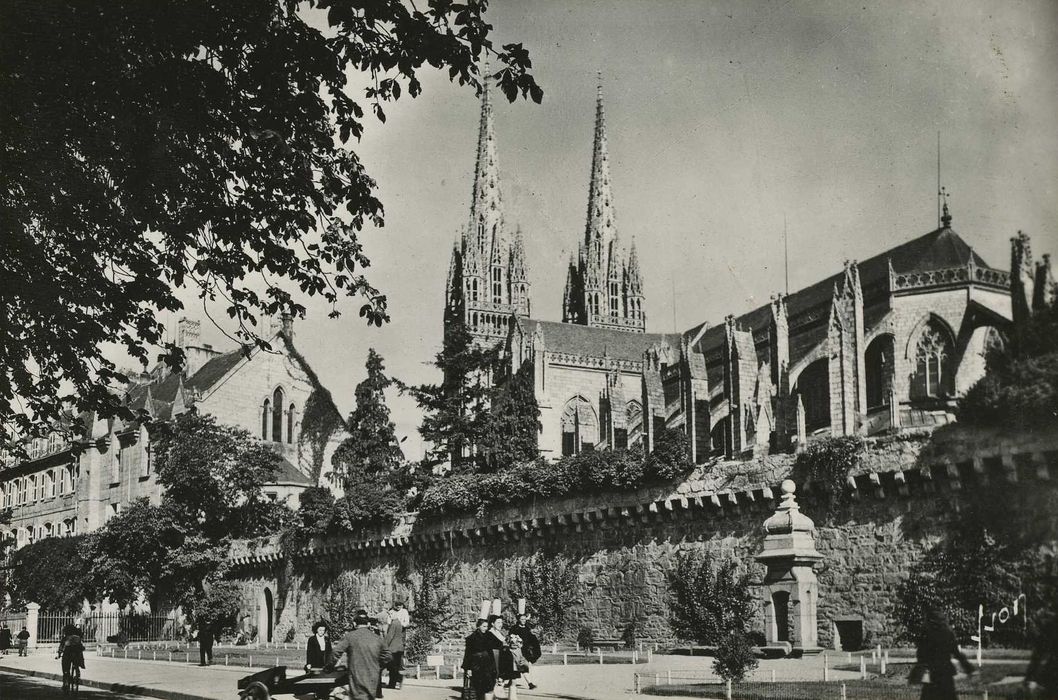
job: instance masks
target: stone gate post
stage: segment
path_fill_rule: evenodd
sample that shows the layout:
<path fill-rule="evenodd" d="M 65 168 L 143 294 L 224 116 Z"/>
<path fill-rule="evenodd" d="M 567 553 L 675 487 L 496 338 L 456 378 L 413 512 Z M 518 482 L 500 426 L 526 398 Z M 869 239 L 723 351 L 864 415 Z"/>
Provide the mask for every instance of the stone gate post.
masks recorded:
<path fill-rule="evenodd" d="M 824 558 L 816 549 L 814 542 L 815 528 L 812 520 L 801 513 L 794 495 L 796 487 L 792 480 L 784 480 L 781 486 L 782 496 L 776 512 L 764 522 L 765 535 L 762 552 L 756 558 L 768 567 L 762 588 L 768 645 L 784 649 L 787 653 L 806 654 L 819 653 L 817 626 L 818 583 L 813 567 Z"/>
<path fill-rule="evenodd" d="M 39 633 L 39 611 L 41 606 L 35 602 L 31 602 L 26 605 L 27 614 L 26 619 L 26 628 L 30 635 L 27 641 L 27 646 L 30 650 L 36 647 Z"/>

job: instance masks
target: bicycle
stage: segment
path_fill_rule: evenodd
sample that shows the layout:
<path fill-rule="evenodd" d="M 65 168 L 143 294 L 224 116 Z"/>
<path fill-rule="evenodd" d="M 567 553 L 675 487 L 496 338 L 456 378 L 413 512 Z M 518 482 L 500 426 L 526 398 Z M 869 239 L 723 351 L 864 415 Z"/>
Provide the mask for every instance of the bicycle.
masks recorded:
<path fill-rule="evenodd" d="M 81 678 L 80 668 L 73 664 L 70 669 L 64 670 L 63 677 L 63 694 L 67 695 L 78 696 Z"/>

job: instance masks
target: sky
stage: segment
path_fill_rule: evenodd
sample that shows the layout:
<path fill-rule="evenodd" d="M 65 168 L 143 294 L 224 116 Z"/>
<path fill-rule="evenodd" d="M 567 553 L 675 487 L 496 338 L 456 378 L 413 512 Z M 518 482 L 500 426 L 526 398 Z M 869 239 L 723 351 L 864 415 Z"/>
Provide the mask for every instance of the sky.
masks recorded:
<path fill-rule="evenodd" d="M 949 192 L 954 229 L 994 267 L 1009 268 L 1009 238 L 1023 229 L 1037 254 L 1058 249 L 1058 2 L 847 2 L 492 0 L 487 15 L 498 43 L 522 42 L 532 55 L 534 76 L 544 91 L 544 103 L 494 101 L 501 184 L 508 224 L 521 226 L 525 238 L 534 317 L 560 321 L 565 262 L 584 234 L 597 77 L 601 71 L 618 232 L 623 243 L 637 242 L 644 276 L 648 331 L 668 332 L 747 311 L 784 289 L 783 229 L 789 238 L 789 287 L 794 290 L 838 271 L 845 259 L 863 259 L 937 228 L 937 140 L 940 132 L 942 183 Z M 468 216 L 480 105 L 472 89 L 451 85 L 444 74 L 426 70 L 422 96 L 389 105 L 385 124 L 370 121 L 356 150 L 377 182 L 386 213 L 385 228 L 363 232 L 370 280 L 388 296 L 391 322 L 382 328 L 366 327 L 351 299 L 339 320 L 329 320 L 325 305 L 308 299 L 308 318 L 296 324 L 295 342 L 345 414 L 353 408 L 353 387 L 364 378 L 368 347 L 382 354 L 389 373 L 413 384 L 440 378 L 429 363 L 441 344 L 445 282 L 452 243 Z M 420 457 L 419 413 L 410 399 L 392 395 L 389 403 L 408 458 Z M 205 321 L 202 339 L 224 348 L 230 343 Z"/>

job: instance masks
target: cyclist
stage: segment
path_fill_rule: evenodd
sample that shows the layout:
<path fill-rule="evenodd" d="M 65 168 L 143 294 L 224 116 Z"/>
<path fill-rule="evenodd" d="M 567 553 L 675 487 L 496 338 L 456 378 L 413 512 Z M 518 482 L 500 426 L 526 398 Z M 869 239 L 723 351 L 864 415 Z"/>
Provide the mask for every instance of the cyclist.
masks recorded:
<path fill-rule="evenodd" d="M 84 653 L 84 647 L 80 630 L 72 625 L 68 625 L 64 628 L 63 635 L 56 658 L 61 658 L 61 662 L 63 681 L 63 693 L 68 692 L 72 687 L 74 691 L 79 684 L 80 670 L 85 668 Z"/>

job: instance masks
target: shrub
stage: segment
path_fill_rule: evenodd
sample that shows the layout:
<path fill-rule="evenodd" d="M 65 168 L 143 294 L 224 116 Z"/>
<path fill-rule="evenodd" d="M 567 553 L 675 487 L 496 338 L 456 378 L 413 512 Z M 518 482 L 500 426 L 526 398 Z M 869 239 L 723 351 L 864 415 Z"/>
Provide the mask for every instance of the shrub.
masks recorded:
<path fill-rule="evenodd" d="M 590 651 L 595 645 L 595 633 L 593 629 L 585 626 L 578 631 L 577 638 L 577 643 L 580 648 Z"/>
<path fill-rule="evenodd" d="M 415 663 L 424 662 L 427 656 L 446 633 L 455 628 L 454 622 L 455 614 L 451 604 L 451 568 L 442 562 L 425 562 L 418 566 L 418 585 L 413 585 L 414 608 L 411 612 L 412 627 L 405 645 L 405 652 L 409 661 Z"/>
<path fill-rule="evenodd" d="M 577 565 L 564 555 L 548 556 L 538 552 L 527 559 L 518 567 L 512 586 L 513 598 L 526 598 L 527 610 L 539 620 L 541 643 L 557 641 L 566 630 L 571 606 L 579 599 L 580 584 Z"/>
<path fill-rule="evenodd" d="M 743 633 L 755 609 L 755 601 L 750 589 L 750 577 L 748 572 L 739 573 L 737 561 L 729 558 L 717 564 L 709 552 L 693 551 L 678 555 L 675 569 L 669 574 L 673 597 L 670 609 L 670 619 L 674 630 L 680 639 L 711 645 L 718 643 L 732 632 Z"/>
<path fill-rule="evenodd" d="M 820 486 L 822 490 L 825 509 L 825 513 L 830 514 L 835 506 L 845 503 L 851 498 L 847 480 L 858 465 L 864 450 L 864 440 L 857 436 L 844 436 L 840 437 L 828 437 L 809 443 L 807 449 L 797 457 L 791 477 L 795 481 L 800 484 L 811 482 Z"/>
<path fill-rule="evenodd" d="M 1016 428 L 1053 426 L 1058 418 L 1058 353 L 998 363 L 959 400 L 958 420 L 969 424 L 991 426 L 1004 426 Z"/>
<path fill-rule="evenodd" d="M 682 430 L 666 428 L 662 428 L 656 432 L 654 448 L 646 462 L 644 471 L 648 478 L 660 480 L 670 480 L 682 477 L 694 467 L 690 459 L 690 444 L 687 436 Z"/>
<path fill-rule="evenodd" d="M 720 641 L 715 654 L 713 666 L 714 672 L 725 681 L 740 682 L 744 679 L 748 672 L 756 668 L 760 662 L 755 658 L 749 638 L 744 633 L 735 631 L 726 634 Z"/>

